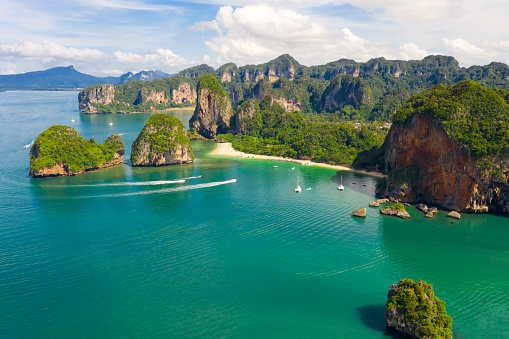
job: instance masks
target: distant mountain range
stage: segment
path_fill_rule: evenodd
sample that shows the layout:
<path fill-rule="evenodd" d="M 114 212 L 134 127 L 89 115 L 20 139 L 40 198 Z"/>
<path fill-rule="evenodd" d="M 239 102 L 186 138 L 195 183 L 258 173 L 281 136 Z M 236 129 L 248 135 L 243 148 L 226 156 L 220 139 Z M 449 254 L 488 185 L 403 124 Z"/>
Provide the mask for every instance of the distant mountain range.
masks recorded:
<path fill-rule="evenodd" d="M 135 74 L 129 72 L 119 77 L 97 77 L 79 72 L 72 65 L 67 67 L 56 67 L 42 71 L 38 71 L 19 74 L 7 75 L 0 75 L 0 91 L 15 90 L 75 90 L 80 89 L 97 84 L 112 84 L 114 85 L 123 84 L 133 80 L 146 81 L 150 81 L 171 76 L 172 75 L 159 71 L 142 71 Z"/>

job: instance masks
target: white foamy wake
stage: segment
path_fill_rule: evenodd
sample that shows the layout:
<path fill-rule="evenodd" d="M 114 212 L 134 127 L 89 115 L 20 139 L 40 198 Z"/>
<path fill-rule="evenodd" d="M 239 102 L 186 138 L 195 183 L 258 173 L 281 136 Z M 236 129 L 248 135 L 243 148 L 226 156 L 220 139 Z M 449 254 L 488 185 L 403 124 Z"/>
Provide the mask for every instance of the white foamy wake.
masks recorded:
<path fill-rule="evenodd" d="M 161 185 L 177 183 L 183 183 L 185 182 L 184 178 L 179 180 L 165 181 L 150 181 L 132 182 L 128 182 L 106 183 L 102 184 L 80 185 L 71 185 L 69 186 L 75 187 L 79 186 L 81 187 L 94 186 L 92 187 L 103 186 L 144 186 L 157 185 Z"/>
<path fill-rule="evenodd" d="M 33 140 L 28 144 L 24 146 L 24 148 L 28 148 L 31 147 L 35 140 L 36 139 Z"/>
<path fill-rule="evenodd" d="M 236 179 L 233 179 L 225 181 L 208 183 L 192 185 L 182 186 L 171 188 L 167 188 L 155 190 L 141 191 L 137 192 L 123 193 L 102 195 L 92 196 L 87 196 L 87 198 L 116 197 L 122 197 L 140 195 L 144 195 L 162 193 L 168 193 L 172 192 L 192 190 L 197 189 L 206 188 L 223 185 L 232 183 L 236 182 Z"/>

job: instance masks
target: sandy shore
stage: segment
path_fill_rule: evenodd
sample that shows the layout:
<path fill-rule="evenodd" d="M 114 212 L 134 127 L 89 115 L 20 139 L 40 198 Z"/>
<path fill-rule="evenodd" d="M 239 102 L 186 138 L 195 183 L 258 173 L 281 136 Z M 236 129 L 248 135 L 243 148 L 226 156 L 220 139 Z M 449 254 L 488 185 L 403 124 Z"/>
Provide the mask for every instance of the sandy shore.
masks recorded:
<path fill-rule="evenodd" d="M 212 154 L 238 157 L 260 159 L 279 161 L 292 162 L 304 165 L 310 165 L 322 167 L 330 168 L 338 170 L 351 171 L 365 174 L 381 178 L 388 177 L 382 173 L 376 172 L 371 172 L 360 170 L 353 169 L 348 167 L 337 165 L 331 165 L 323 163 L 319 163 L 303 160 L 292 159 L 274 156 L 261 155 L 249 154 L 243 152 L 237 151 L 233 149 L 231 143 L 218 143 L 216 149 L 212 153 Z"/>

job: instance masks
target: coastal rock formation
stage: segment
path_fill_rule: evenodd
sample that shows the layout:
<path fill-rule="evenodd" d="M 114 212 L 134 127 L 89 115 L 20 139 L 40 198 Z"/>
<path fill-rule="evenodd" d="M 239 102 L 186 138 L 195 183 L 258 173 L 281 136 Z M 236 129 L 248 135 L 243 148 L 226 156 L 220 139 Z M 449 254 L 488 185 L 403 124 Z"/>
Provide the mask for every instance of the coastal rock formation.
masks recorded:
<path fill-rule="evenodd" d="M 136 139 L 133 143 L 131 149 L 131 161 L 133 166 L 155 166 L 191 163 L 194 161 L 193 151 L 183 123 L 178 119 L 170 115 L 161 113 L 158 113 L 151 116 Z"/>
<path fill-rule="evenodd" d="M 353 216 L 362 217 L 366 217 L 366 208 L 364 207 L 362 207 L 358 209 L 353 211 L 351 214 Z"/>
<path fill-rule="evenodd" d="M 54 125 L 39 135 L 30 150 L 30 166 L 29 175 L 33 177 L 66 176 L 70 176 L 83 173 L 89 171 L 110 167 L 115 165 L 122 164 L 122 157 L 125 151 L 124 143 L 119 135 L 111 135 L 101 144 L 96 143 L 93 139 L 89 140 L 83 139 L 76 130 L 68 126 Z"/>
<path fill-rule="evenodd" d="M 368 206 L 373 207 L 378 207 L 381 205 L 377 202 L 372 202 L 368 204 L 370 205 Z"/>
<path fill-rule="evenodd" d="M 172 92 L 172 100 L 176 103 L 182 103 L 186 102 L 193 103 L 196 101 L 197 95 L 196 90 L 191 88 L 191 86 L 187 83 L 180 83 L 177 89 L 173 89 Z"/>
<path fill-rule="evenodd" d="M 386 322 L 388 326 L 409 337 L 414 338 L 452 338 L 452 318 L 448 316 L 445 307 L 445 303 L 436 297 L 433 290 L 433 286 L 421 280 L 415 282 L 411 279 L 403 279 L 397 284 L 391 285 L 388 294 L 385 317 Z"/>
<path fill-rule="evenodd" d="M 405 209 L 403 204 L 402 203 L 398 203 L 396 204 L 391 206 L 387 206 L 381 209 L 379 213 L 387 215 L 392 215 L 405 219 L 411 219 L 411 217 Z"/>
<path fill-rule="evenodd" d="M 465 210 L 470 202 L 476 177 L 475 162 L 468 149 L 463 147 L 447 133 L 441 122 L 434 118 L 416 114 L 412 119 L 409 125 L 393 124 L 389 136 L 389 148 L 386 154 L 386 168 L 389 172 L 386 195 L 391 196 L 398 200 L 407 202 L 424 201 L 451 209 L 460 210 Z"/>
<path fill-rule="evenodd" d="M 207 139 L 215 139 L 218 134 L 230 132 L 230 122 L 233 115 L 233 111 L 231 103 L 228 97 L 215 77 L 211 75 L 207 74 L 201 77 L 198 86 L 198 92 L 197 105 L 193 115 L 189 122 L 190 128 Z"/>
<path fill-rule="evenodd" d="M 420 201 L 435 204 L 454 211 L 509 213 L 509 154 L 507 150 L 509 143 L 509 102 L 507 91 L 489 89 L 480 85 L 473 81 L 462 81 L 450 86 L 438 85 L 422 94 L 413 97 L 393 115 L 393 123 L 386 142 L 388 146 L 385 155 L 385 168 L 389 173 L 386 188 L 381 190 L 382 194 L 404 202 Z"/>
<path fill-rule="evenodd" d="M 90 87 L 88 87 L 86 91 L 84 90 L 79 93 L 78 97 L 79 103 L 79 107 L 80 111 L 90 113 L 97 113 L 100 111 L 92 104 L 97 103 L 105 105 L 110 104 L 114 102 L 115 92 L 115 87 L 109 83 L 105 85 L 97 85 Z"/>
<path fill-rule="evenodd" d="M 424 201 L 447 208 L 451 210 L 477 212 L 486 212 L 490 210 L 498 212 L 509 213 L 509 185 L 507 181 L 494 181 L 482 174 L 476 161 L 467 148 L 462 146 L 448 134 L 441 122 L 432 117 L 415 114 L 408 126 L 400 124 L 393 124 L 389 136 L 389 148 L 386 154 L 386 168 L 389 172 L 387 188 L 383 194 L 402 201 L 409 202 Z"/>
<path fill-rule="evenodd" d="M 451 212 L 447 214 L 447 217 L 458 219 L 462 218 L 461 217 L 460 213 L 459 213 L 455 211 L 451 211 Z"/>

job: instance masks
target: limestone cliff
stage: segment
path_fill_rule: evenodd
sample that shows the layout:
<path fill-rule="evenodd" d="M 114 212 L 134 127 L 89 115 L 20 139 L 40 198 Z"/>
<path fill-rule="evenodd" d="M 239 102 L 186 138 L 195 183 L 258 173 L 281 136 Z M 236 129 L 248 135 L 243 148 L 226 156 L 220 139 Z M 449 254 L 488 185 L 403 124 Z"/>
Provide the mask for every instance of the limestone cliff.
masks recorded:
<path fill-rule="evenodd" d="M 114 102 L 115 94 L 115 87 L 109 83 L 105 85 L 97 85 L 89 87 L 85 90 L 81 91 L 78 96 L 79 104 L 79 109 L 84 112 L 91 113 L 97 113 L 100 111 L 92 104 L 99 103 L 105 105 L 110 104 Z"/>
<path fill-rule="evenodd" d="M 67 126 L 56 125 L 51 127 L 39 135 L 33 145 L 30 151 L 30 166 L 29 175 L 33 177 L 68 176 L 80 174 L 85 172 L 114 166 L 122 163 L 122 157 L 125 151 L 123 142 L 119 135 L 112 135 L 105 140 L 103 144 L 97 144 L 94 139 L 89 140 L 83 139 L 76 130 Z"/>
<path fill-rule="evenodd" d="M 151 112 L 156 110 L 155 104 L 167 104 L 168 100 L 165 97 L 165 91 L 158 92 L 153 89 L 142 88 L 139 92 L 136 100 L 133 105 L 142 105 L 146 107 L 143 111 L 147 112 Z"/>
<path fill-rule="evenodd" d="M 422 201 L 445 207 L 451 210 L 477 212 L 496 212 L 509 213 L 509 168 L 504 178 L 498 179 L 486 175 L 468 148 L 461 146 L 457 140 L 453 139 L 445 129 L 442 123 L 435 118 L 416 114 L 408 125 L 400 124 L 393 124 L 389 133 L 389 147 L 386 154 L 386 169 L 389 173 L 387 187 L 384 194 L 404 202 L 413 202 Z M 504 162 L 499 157 L 498 162 Z"/>
<path fill-rule="evenodd" d="M 393 116 L 393 123 L 388 136 L 385 163 L 385 169 L 389 172 L 385 194 L 404 202 L 419 201 L 432 203 L 455 211 L 509 213 L 509 92 L 502 90 L 494 90 L 486 88 L 472 81 L 462 81 L 451 86 L 439 85 L 420 95 L 414 96 Z"/>
<path fill-rule="evenodd" d="M 209 139 L 215 139 L 218 134 L 231 132 L 230 123 L 233 115 L 233 111 L 231 103 L 228 97 L 215 77 L 211 75 L 207 74 L 200 78 L 198 86 L 198 93 L 197 104 L 193 115 L 189 122 L 190 128 L 202 136 Z"/>
<path fill-rule="evenodd" d="M 234 116 L 235 128 L 235 133 L 240 133 L 242 134 L 246 132 L 245 124 L 257 114 L 259 113 L 260 109 L 257 101 L 249 99 L 240 106 L 238 107 L 236 112 Z"/>
<path fill-rule="evenodd" d="M 182 103 L 186 102 L 193 103 L 196 101 L 197 95 L 196 90 L 191 88 L 191 86 L 187 83 L 180 83 L 177 89 L 173 89 L 172 92 L 172 98 L 174 102 L 179 104 Z"/>
<path fill-rule="evenodd" d="M 194 158 L 190 141 L 188 137 L 184 126 L 180 120 L 168 114 L 158 113 L 151 116 L 136 139 L 133 143 L 131 149 L 131 161 L 133 166 L 156 166 L 189 163 L 193 162 Z"/>
<path fill-rule="evenodd" d="M 275 100 L 288 112 L 297 111 L 301 111 L 302 109 L 302 105 L 300 101 L 296 98 L 292 99 L 280 98 L 276 98 L 273 100 Z"/>
<path fill-rule="evenodd" d="M 322 96 L 322 109 L 332 112 L 342 109 L 345 105 L 350 105 L 356 108 L 359 108 L 363 105 L 371 105 L 371 93 L 368 87 L 360 78 L 348 75 L 340 75 L 333 79 L 330 84 L 324 92 Z"/>

